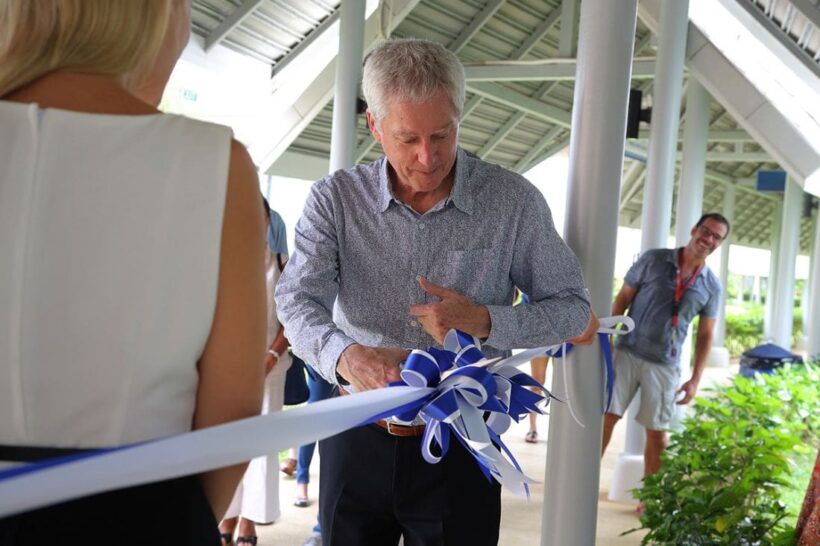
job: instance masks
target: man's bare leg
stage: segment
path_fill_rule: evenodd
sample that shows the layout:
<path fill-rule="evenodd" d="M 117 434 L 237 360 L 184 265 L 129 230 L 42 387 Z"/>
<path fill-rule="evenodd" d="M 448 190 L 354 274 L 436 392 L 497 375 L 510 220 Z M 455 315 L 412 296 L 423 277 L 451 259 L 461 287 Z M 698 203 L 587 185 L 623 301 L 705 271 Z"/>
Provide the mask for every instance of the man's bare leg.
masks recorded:
<path fill-rule="evenodd" d="M 611 413 L 606 413 L 604 417 L 604 422 L 602 439 L 602 443 L 601 456 L 603 456 L 610 441 L 613 430 L 618 421 L 621 419 L 621 416 Z"/>
<path fill-rule="evenodd" d="M 668 439 L 665 431 L 657 431 L 646 429 L 646 443 L 644 457 L 644 477 L 653 474 L 659 470 L 661 466 L 661 454 L 668 445 Z"/>

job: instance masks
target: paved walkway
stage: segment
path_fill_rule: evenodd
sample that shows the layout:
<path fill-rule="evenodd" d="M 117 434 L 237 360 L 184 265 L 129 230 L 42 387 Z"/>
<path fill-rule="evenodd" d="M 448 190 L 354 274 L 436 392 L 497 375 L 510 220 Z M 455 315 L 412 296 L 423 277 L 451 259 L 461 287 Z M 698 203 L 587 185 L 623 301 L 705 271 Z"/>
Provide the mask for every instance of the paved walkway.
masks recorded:
<path fill-rule="evenodd" d="M 637 532 L 624 536 L 620 536 L 623 531 L 639 526 L 634 504 L 607 501 L 607 494 L 617 454 L 623 450 L 625 426 L 622 422 L 614 432 L 610 447 L 602 460 L 596 545 L 615 546 L 639 545 L 643 533 Z M 310 493 L 312 502 L 308 508 L 297 508 L 292 505 L 295 488 L 295 480 L 281 475 L 280 492 L 282 507 L 282 519 L 273 525 L 257 527 L 260 546 L 301 546 L 310 533 L 316 519 L 316 507 L 315 500 L 318 489 L 318 457 L 315 457 L 311 471 Z M 499 546 L 537 546 L 540 540 L 543 485 L 535 485 L 529 500 L 516 497 L 505 490 L 502 494 L 502 519 Z M 545 473 L 545 464 L 548 417 L 542 415 L 539 419 L 539 442 L 535 444 L 525 443 L 523 439 L 528 427 L 526 420 L 514 425 L 503 438 L 528 475 L 542 480 Z M 722 381 L 736 373 L 737 365 L 724 369 L 706 369 L 703 387 L 711 381 Z M 547 384 L 552 382 L 548 375 Z"/>

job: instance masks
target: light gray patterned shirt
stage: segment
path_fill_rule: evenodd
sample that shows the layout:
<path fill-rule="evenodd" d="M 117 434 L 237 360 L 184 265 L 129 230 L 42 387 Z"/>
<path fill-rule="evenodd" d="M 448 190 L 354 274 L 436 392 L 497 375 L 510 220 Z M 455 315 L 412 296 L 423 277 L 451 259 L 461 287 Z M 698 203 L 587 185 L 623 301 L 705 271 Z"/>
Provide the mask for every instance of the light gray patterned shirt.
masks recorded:
<path fill-rule="evenodd" d="M 437 284 L 454 289 L 489 308 L 491 332 L 481 348 L 487 357 L 508 354 L 510 349 L 555 344 L 580 334 L 589 322 L 589 307 L 579 262 L 554 229 L 549 209 L 541 193 L 523 177 L 458 149 L 455 180 L 451 195 L 422 216 L 392 196 L 386 157 L 331 174 L 313 185 L 295 232 L 295 248 L 279 282 L 275 294 L 279 315 L 295 352 L 319 371 L 329 382 L 336 383 L 336 363 L 344 349 L 354 343 L 379 347 L 426 348 L 436 343 L 407 311 L 412 304 L 439 301 L 422 290 L 416 279 L 418 274 Z M 512 307 L 514 286 L 529 294 L 531 304 Z"/>

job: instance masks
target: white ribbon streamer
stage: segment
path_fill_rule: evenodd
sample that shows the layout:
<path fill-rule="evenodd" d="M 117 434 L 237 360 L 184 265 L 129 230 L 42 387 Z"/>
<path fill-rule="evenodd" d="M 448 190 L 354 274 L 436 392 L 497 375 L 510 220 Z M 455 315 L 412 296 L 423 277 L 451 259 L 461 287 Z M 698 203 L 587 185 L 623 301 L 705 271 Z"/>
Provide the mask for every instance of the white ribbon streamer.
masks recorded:
<path fill-rule="evenodd" d="M 445 375 L 439 389 L 406 386 L 375 390 L 323 401 L 288 411 L 259 416 L 41 468 L 32 472 L 0 479 L 0 518 L 93 494 L 203 472 L 244 462 L 256 457 L 325 438 L 366 422 L 376 416 L 421 400 L 437 390 L 459 389 L 458 410 L 443 420 L 477 453 L 495 478 L 504 486 L 519 494 L 526 493 L 526 484 L 538 482 L 527 477 L 493 445 L 489 430 L 500 436 L 510 427 L 510 416 L 495 413 L 485 424 L 482 411 L 478 408 L 487 398 L 479 384 L 470 377 Z M 497 399 L 509 406 L 511 385 L 508 378 L 515 374 L 514 368 L 561 345 L 526 350 L 506 359 L 481 361 L 472 366 L 486 366 L 488 371 L 496 374 Z M 599 333 L 622 334 L 634 329 L 634 322 L 627 317 L 602 317 Z M 434 421 L 431 435 L 441 442 L 441 425 Z M 613 328 L 618 323 L 625 324 L 626 330 Z M 431 453 L 424 453 L 425 458 L 438 459 Z M 570 411 L 576 421 L 581 425 L 570 404 Z M 564 373 L 567 396 L 569 391 Z"/>
<path fill-rule="evenodd" d="M 14 514 L 92 494 L 203 472 L 244 462 L 256 457 L 329 437 L 360 424 L 374 415 L 428 396 L 434 389 L 410 387 L 392 387 L 326 400 L 291 410 L 241 420 L 59 465 L 0 481 L 0 518 Z"/>

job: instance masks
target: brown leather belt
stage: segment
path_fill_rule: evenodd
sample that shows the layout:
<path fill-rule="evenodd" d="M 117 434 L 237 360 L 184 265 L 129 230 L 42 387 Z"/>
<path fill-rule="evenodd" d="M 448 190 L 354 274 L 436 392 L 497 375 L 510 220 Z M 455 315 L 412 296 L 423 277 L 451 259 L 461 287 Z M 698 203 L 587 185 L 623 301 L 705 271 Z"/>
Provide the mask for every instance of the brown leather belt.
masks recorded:
<path fill-rule="evenodd" d="M 404 425 L 382 419 L 373 423 L 385 430 L 391 435 L 399 437 L 421 437 L 424 433 L 425 425 Z M 343 388 L 341 386 L 338 390 L 340 396 L 346 396 L 351 394 Z"/>
<path fill-rule="evenodd" d="M 391 435 L 401 437 L 421 437 L 424 433 L 425 425 L 404 425 L 389 421 L 384 420 L 380 420 L 373 423 L 384 429 Z"/>

